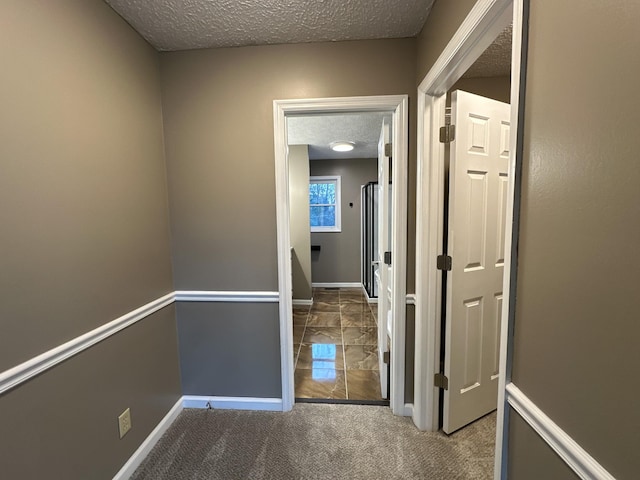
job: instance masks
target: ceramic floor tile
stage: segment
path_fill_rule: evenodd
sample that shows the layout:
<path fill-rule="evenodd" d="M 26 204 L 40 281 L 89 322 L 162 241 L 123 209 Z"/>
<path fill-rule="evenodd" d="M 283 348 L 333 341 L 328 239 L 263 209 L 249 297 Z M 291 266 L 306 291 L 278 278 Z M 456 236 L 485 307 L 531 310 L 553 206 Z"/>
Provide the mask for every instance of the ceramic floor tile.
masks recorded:
<path fill-rule="evenodd" d="M 307 313 L 302 314 L 293 312 L 293 324 L 295 325 L 299 325 L 303 326 L 305 325 L 307 321 L 308 315 Z"/>
<path fill-rule="evenodd" d="M 363 288 L 361 287 L 344 287 L 339 289 L 340 295 L 345 294 L 358 294 L 362 295 L 363 293 Z"/>
<path fill-rule="evenodd" d="M 354 288 L 352 289 L 341 289 L 340 292 L 340 296 L 359 296 L 361 297 L 365 295 L 364 289 L 360 288 Z"/>
<path fill-rule="evenodd" d="M 344 303 L 340 305 L 340 311 L 343 313 L 371 313 L 371 310 L 367 304 Z"/>
<path fill-rule="evenodd" d="M 323 288 L 313 288 L 314 305 L 308 310 L 303 306 L 296 306 L 294 317 L 294 331 L 295 385 L 296 397 L 303 398 L 334 399 L 347 399 L 348 377 L 353 383 L 353 391 L 348 397 L 357 400 L 380 400 L 377 352 L 377 332 L 375 318 L 360 288 L 334 290 Z M 346 345 L 342 346 L 344 337 Z"/>
<path fill-rule="evenodd" d="M 330 303 L 322 301 L 315 301 L 314 299 L 314 303 L 310 311 L 311 313 L 326 312 L 340 312 L 340 305 L 337 301 L 334 303 Z"/>
<path fill-rule="evenodd" d="M 294 368 L 296 368 L 297 364 L 298 355 L 300 348 L 300 344 L 295 344 L 294 342 L 293 347 L 293 352 L 294 364 Z"/>
<path fill-rule="evenodd" d="M 341 290 L 340 292 L 340 296 L 343 297 L 347 297 L 351 296 L 356 297 L 364 297 L 365 293 L 364 290 L 360 289 L 354 289 L 350 290 Z"/>
<path fill-rule="evenodd" d="M 301 344 L 296 368 L 301 369 L 325 369 L 344 370 L 345 368 L 343 349 L 342 345 L 338 344 Z"/>
<path fill-rule="evenodd" d="M 340 299 L 340 303 L 341 305 L 348 304 L 367 305 L 367 303 L 364 297 L 353 297 L 349 296 L 345 297 L 341 295 Z"/>
<path fill-rule="evenodd" d="M 307 323 L 308 326 L 316 326 L 337 327 L 341 327 L 341 317 L 340 313 L 336 312 L 317 312 L 309 315 Z"/>
<path fill-rule="evenodd" d="M 313 299 L 314 304 L 317 302 L 321 302 L 330 304 L 334 304 L 339 303 L 339 295 L 336 293 L 337 294 L 316 293 L 318 294 L 314 294 Z"/>
<path fill-rule="evenodd" d="M 341 370 L 327 369 L 296 369 L 294 374 L 295 384 L 295 396 L 299 398 L 346 399 L 345 372 Z"/>
<path fill-rule="evenodd" d="M 307 327 L 305 331 L 304 336 L 301 343 L 310 344 L 318 343 L 327 344 L 335 344 L 342 345 L 342 336 L 340 327 Z"/>
<path fill-rule="evenodd" d="M 348 370 L 346 373 L 347 377 L 348 399 L 353 400 L 383 400 L 381 396 L 379 375 L 377 371 L 369 370 Z"/>
<path fill-rule="evenodd" d="M 365 290 L 363 288 L 359 287 L 360 288 L 344 288 L 340 289 L 340 295 L 359 295 L 361 296 L 365 294 Z"/>
<path fill-rule="evenodd" d="M 379 368 L 377 349 L 377 345 L 344 345 L 346 370 L 378 370 Z"/>
<path fill-rule="evenodd" d="M 293 308 L 293 313 L 296 314 L 306 314 L 309 312 L 310 306 L 311 305 L 307 306 L 294 305 Z"/>
<path fill-rule="evenodd" d="M 342 330 L 344 342 L 345 345 L 377 345 L 377 328 L 373 327 L 343 327 Z"/>
<path fill-rule="evenodd" d="M 377 323 L 371 312 L 357 312 L 353 313 L 345 312 L 341 312 L 341 325 L 344 327 L 361 327 L 365 326 L 376 327 Z"/>
<path fill-rule="evenodd" d="M 294 325 L 293 330 L 293 342 L 294 344 L 298 344 L 302 343 L 303 333 L 304 335 L 305 326 L 303 325 Z"/>

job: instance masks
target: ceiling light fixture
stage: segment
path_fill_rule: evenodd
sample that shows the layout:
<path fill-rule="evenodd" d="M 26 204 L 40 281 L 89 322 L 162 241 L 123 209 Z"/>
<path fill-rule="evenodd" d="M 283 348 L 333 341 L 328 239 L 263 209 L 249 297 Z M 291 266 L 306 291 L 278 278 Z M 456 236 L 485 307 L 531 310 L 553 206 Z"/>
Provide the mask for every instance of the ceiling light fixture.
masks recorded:
<path fill-rule="evenodd" d="M 342 141 L 343 142 L 334 142 L 330 144 L 331 149 L 337 152 L 348 152 L 353 150 L 355 146 L 355 143 Z"/>

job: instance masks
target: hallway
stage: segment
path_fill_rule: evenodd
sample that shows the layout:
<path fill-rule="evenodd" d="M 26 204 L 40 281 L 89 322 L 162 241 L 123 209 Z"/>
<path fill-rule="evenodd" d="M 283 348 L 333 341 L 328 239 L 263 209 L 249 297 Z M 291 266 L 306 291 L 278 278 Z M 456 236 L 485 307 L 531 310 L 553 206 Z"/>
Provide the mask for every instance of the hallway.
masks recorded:
<path fill-rule="evenodd" d="M 381 395 L 378 368 L 376 310 L 376 305 L 368 305 L 361 288 L 313 288 L 313 307 L 295 306 L 293 318 L 294 332 L 295 398 L 334 400 L 352 400 L 356 402 L 385 402 Z"/>

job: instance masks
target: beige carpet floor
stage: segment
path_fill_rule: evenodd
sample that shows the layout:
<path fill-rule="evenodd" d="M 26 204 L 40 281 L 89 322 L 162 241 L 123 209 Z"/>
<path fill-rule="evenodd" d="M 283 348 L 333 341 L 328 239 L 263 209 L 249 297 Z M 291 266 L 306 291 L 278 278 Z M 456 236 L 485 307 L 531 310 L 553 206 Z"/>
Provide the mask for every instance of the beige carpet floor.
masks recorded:
<path fill-rule="evenodd" d="M 450 436 L 439 433 L 419 432 L 408 419 L 392 415 L 388 407 L 355 405 L 315 404 L 297 404 L 289 413 L 189 409 L 182 412 L 132 477 L 136 480 L 151 479 L 192 480 L 276 479 L 280 480 L 315 479 L 373 480 L 378 479 L 491 479 L 493 474 L 495 414 L 491 414 Z"/>

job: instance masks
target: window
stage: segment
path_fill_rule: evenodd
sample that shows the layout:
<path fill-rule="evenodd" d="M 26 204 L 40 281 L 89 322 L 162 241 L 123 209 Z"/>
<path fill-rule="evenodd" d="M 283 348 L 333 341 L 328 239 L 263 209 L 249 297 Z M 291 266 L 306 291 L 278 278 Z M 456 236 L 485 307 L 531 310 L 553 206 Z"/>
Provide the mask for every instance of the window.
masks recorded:
<path fill-rule="evenodd" d="M 340 188 L 341 176 L 310 176 L 309 193 L 310 215 L 310 224 L 312 232 L 341 232 L 341 215 L 340 202 L 341 195 Z"/>

